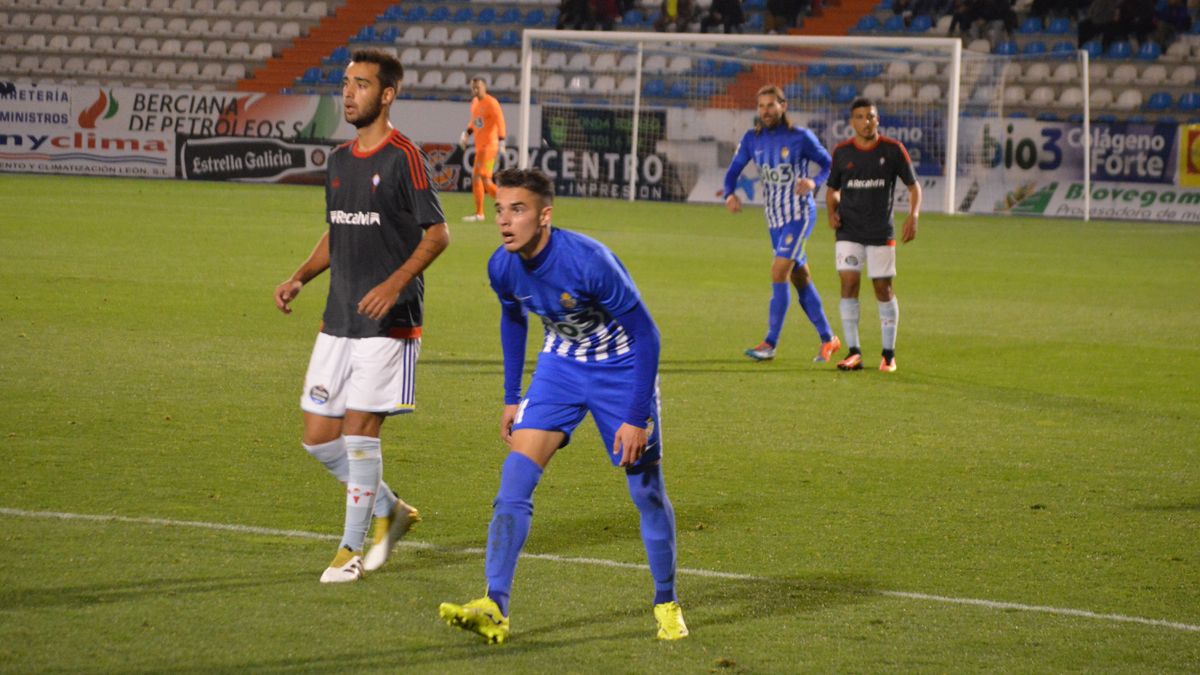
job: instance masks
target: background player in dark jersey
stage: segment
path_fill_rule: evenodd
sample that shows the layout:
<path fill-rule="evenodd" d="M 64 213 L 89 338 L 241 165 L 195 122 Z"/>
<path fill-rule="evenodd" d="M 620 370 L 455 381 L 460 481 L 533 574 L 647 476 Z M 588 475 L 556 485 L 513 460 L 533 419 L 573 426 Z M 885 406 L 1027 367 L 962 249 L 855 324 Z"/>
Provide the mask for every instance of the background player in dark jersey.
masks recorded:
<path fill-rule="evenodd" d="M 653 612 L 658 625 L 658 639 L 675 640 L 689 635 L 675 593 L 676 552 L 674 511 L 664 489 L 658 387 L 659 333 L 626 269 L 605 245 L 578 233 L 551 227 L 553 183 L 537 170 L 509 169 L 497 175 L 496 219 L 503 242 L 488 262 L 489 279 L 501 305 L 500 333 L 504 357 L 504 404 L 499 433 L 511 450 L 504 462 L 488 535 L 486 561 L 487 595 L 462 605 L 443 603 L 438 612 L 450 625 L 476 632 L 492 643 L 504 642 L 509 634 L 508 602 L 518 558 L 532 524 L 533 493 L 550 458 L 569 442 L 572 432 L 590 411 L 613 465 L 623 467 L 630 495 L 640 515 L 640 528 L 655 589 Z M 529 310 L 541 316 L 546 336 L 531 384 L 521 398 Z"/>
<path fill-rule="evenodd" d="M 303 446 L 346 486 L 347 502 L 343 537 L 336 556 L 320 578 L 323 583 L 355 581 L 385 562 L 394 544 L 419 517 L 417 511 L 400 500 L 382 480 L 381 427 L 386 416 L 414 410 L 414 370 L 419 352 L 423 310 L 423 272 L 449 244 L 449 234 L 424 153 L 389 124 L 389 111 L 404 73 L 398 59 L 380 50 L 356 50 L 343 78 L 344 118 L 356 127 L 356 139 L 338 147 L 330 154 L 326 187 L 326 219 L 330 227 L 295 273 L 275 289 L 275 303 L 284 314 L 292 312 L 289 305 L 306 283 L 329 268 L 330 287 L 322 325 L 313 350 L 300 402 L 304 415 Z M 375 541 L 365 560 L 362 556 L 366 533 L 375 515 Z"/>
<path fill-rule="evenodd" d="M 881 371 L 896 371 L 895 345 L 898 316 L 898 304 L 893 287 L 896 265 L 896 255 L 893 219 L 893 192 L 898 177 L 909 189 L 909 213 L 902 227 L 902 241 L 906 243 L 916 238 L 921 200 L 921 189 L 907 151 L 901 142 L 878 134 L 879 118 L 876 106 L 869 99 L 859 98 L 851 103 L 851 124 L 856 135 L 835 147 L 826 196 L 829 223 L 836 233 L 836 266 L 841 282 L 840 310 L 844 337 L 851 353 L 837 365 L 841 370 L 858 370 L 863 368 L 858 330 L 860 277 L 865 261 L 878 303 L 882 334 L 882 352 Z"/>
<path fill-rule="evenodd" d="M 724 190 L 727 210 L 736 214 L 741 210 L 741 201 L 735 192 L 736 180 L 748 163 L 753 160 L 757 166 L 764 198 L 764 212 L 774 254 L 771 270 L 772 296 L 769 306 L 767 333 L 761 343 L 745 351 L 746 355 L 755 360 L 768 360 L 773 358 L 790 302 L 788 279 L 795 288 L 801 306 L 818 333 L 821 343 L 814 361 L 827 362 L 840 347 L 840 342 L 829 324 L 808 266 L 806 244 L 816 222 L 815 194 L 828 176 L 830 156 L 810 130 L 792 126 L 787 117 L 787 101 L 782 89 L 772 84 L 759 89 L 756 96 L 758 118 L 754 128 L 745 133 L 724 178 Z M 809 177 L 810 163 L 815 164 L 817 172 Z"/>

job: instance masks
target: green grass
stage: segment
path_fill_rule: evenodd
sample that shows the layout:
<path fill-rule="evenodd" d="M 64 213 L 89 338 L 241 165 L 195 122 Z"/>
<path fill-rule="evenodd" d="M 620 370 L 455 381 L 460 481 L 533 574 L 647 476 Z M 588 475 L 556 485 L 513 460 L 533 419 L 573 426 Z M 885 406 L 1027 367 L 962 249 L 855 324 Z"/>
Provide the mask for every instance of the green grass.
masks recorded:
<path fill-rule="evenodd" d="M 985 671 L 1194 672 L 1200 669 L 1200 632 L 1097 618 L 966 605 L 888 595 L 899 591 L 1200 624 L 1200 295 L 1200 229 L 1176 225 L 925 216 L 918 241 L 900 248 L 897 288 L 901 311 L 897 374 L 845 373 L 811 363 L 816 336 L 794 305 L 775 362 L 750 364 L 740 352 L 760 339 L 765 323 L 770 252 L 759 212 L 730 216 L 717 207 L 561 199 L 555 221 L 608 242 L 630 269 L 661 329 L 667 482 L 677 513 L 681 567 L 750 576 L 742 581 L 681 573 L 679 587 L 693 637 L 673 645 L 653 641 L 649 572 L 543 559 L 525 559 L 517 570 L 511 643 L 491 648 L 436 621 L 438 602 L 467 600 L 483 592 L 482 548 L 504 449 L 497 436 L 502 381 L 495 306 L 484 263 L 499 241 L 491 224 L 456 224 L 470 196 L 444 196 L 454 242 L 427 275 L 427 323 L 418 380 L 418 414 L 389 421 L 384 430 L 385 476 L 426 518 L 394 562 L 362 583 L 329 589 L 316 582 L 340 531 L 343 498 L 333 481 L 299 446 L 298 391 L 325 299 L 323 280 L 304 290 L 291 317 L 274 310 L 270 291 L 300 263 L 322 231 L 322 191 L 314 188 L 5 175 L 0 183 L 0 508 L 247 525 L 322 533 L 327 541 L 124 521 L 93 522 L 0 514 L 0 672 L 294 671 L 833 672 Z M 589 421 L 554 461 L 539 488 L 528 552 L 642 564 L 636 514 Z M 831 236 L 823 221 L 809 246 L 815 276 L 834 327 L 839 328 Z M 864 293 L 862 333 L 869 368 L 880 346 L 875 310 Z"/>

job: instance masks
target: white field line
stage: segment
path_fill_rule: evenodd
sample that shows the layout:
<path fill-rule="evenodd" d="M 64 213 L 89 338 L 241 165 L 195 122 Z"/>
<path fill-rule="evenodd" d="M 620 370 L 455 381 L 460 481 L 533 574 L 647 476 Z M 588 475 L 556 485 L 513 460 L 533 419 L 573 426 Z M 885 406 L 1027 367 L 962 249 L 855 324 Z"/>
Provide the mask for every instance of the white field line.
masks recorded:
<path fill-rule="evenodd" d="M 1110 613 L 1101 613 L 1077 609 L 968 598 L 960 598 L 893 590 L 876 590 L 871 592 L 878 595 L 914 600 L 981 607 L 989 609 L 1031 612 L 1115 622 L 1132 623 L 1192 632 L 1200 632 L 1200 625 Z M 197 528 L 239 533 L 330 541 L 340 541 L 340 536 L 299 530 L 285 530 L 253 526 L 144 517 L 132 517 L 113 515 L 97 515 L 25 510 L 0 507 L 0 514 L 14 517 L 109 522 Z M 522 558 L 554 562 L 648 571 L 648 565 L 601 559 L 540 554 L 522 553 Z M 747 581 L 771 581 L 767 577 L 702 569 L 678 568 L 677 573 L 683 575 Z M 449 549 L 425 542 L 403 540 L 400 545 L 408 548 L 439 551 L 445 553 L 472 555 L 484 554 L 483 548 Z"/>

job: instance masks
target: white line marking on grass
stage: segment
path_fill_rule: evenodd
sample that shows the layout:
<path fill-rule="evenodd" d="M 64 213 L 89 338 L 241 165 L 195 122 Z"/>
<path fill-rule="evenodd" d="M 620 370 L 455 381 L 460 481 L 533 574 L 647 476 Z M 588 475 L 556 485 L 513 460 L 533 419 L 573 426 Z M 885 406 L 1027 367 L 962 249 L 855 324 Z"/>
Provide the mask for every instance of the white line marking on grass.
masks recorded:
<path fill-rule="evenodd" d="M 890 590 L 875 590 L 871 593 L 888 597 L 981 607 L 991 609 L 1032 612 L 1116 622 L 1132 623 L 1192 632 L 1200 632 L 1200 625 L 1110 613 L 1099 613 L 1085 610 L 968 598 L 959 598 L 920 593 Z M 329 541 L 339 541 L 341 536 L 298 530 L 285 530 L 253 526 L 195 521 L 185 521 L 157 518 L 82 514 L 42 511 L 32 511 L 0 507 L 0 515 L 28 518 L 44 518 L 184 527 L 250 534 Z M 644 571 L 649 569 L 647 565 L 602 559 L 541 554 L 521 553 L 522 558 L 561 563 L 597 566 Z M 678 568 L 677 574 L 704 577 L 748 581 L 773 581 L 766 577 L 702 569 Z M 482 555 L 486 551 L 482 548 L 447 549 L 430 543 L 405 540 L 398 545 L 409 548 L 469 555 Z"/>

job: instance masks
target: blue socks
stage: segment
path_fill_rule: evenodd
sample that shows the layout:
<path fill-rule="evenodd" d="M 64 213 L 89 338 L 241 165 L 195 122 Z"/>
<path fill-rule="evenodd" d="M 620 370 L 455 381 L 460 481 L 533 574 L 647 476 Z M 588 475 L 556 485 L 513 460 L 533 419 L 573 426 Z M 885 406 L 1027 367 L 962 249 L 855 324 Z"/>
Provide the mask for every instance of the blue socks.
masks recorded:
<path fill-rule="evenodd" d="M 833 332 L 825 314 L 820 296 L 816 289 L 814 284 L 810 283 L 798 290 L 799 303 L 810 321 L 816 329 L 822 342 L 829 342 L 833 336 Z"/>
<path fill-rule="evenodd" d="M 485 568 L 488 585 L 487 596 L 497 603 L 503 616 L 508 616 L 508 603 L 518 558 L 530 530 L 533 510 L 532 495 L 543 472 L 536 462 L 517 452 L 510 452 L 502 467 L 500 488 L 493 504 L 493 515 L 489 529 Z"/>
<path fill-rule="evenodd" d="M 772 297 L 769 307 L 768 331 L 765 341 L 773 347 L 777 345 L 778 341 L 790 303 L 790 298 L 787 281 L 779 283 L 772 283 Z"/>
<path fill-rule="evenodd" d="M 660 464 L 654 464 L 634 473 L 626 473 L 630 495 L 640 514 L 640 529 L 655 587 L 654 604 L 676 601 L 675 582 L 676 560 L 675 519 L 673 508 L 665 492 Z"/>

